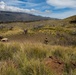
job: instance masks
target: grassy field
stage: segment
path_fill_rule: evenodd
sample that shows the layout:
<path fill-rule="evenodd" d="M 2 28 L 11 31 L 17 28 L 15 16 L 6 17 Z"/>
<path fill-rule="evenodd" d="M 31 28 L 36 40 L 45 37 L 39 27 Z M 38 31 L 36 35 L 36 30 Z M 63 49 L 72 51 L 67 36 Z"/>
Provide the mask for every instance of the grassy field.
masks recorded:
<path fill-rule="evenodd" d="M 0 24 L 0 35 L 6 38 L 8 38 L 8 42 L 0 42 L 0 75 L 76 75 L 76 24 L 71 24 L 69 23 L 69 19 L 64 19 L 66 20 L 48 20 L 44 21 L 28 22 L 27 23 L 25 22 L 7 23 Z M 28 30 L 27 31 L 25 34 L 24 29 Z"/>
<path fill-rule="evenodd" d="M 47 45 L 39 43 L 29 43 L 31 42 L 24 43 L 20 43 L 22 44 L 15 42 L 17 43 L 0 43 L 0 75 L 71 75 L 69 74 L 74 75 L 76 74 L 76 69 L 75 71 L 76 65 L 75 66 L 76 62 L 76 47 L 71 47 L 73 46 L 67 47 L 55 45 L 54 46 L 52 45 Z"/>
<path fill-rule="evenodd" d="M 20 23 L 16 22 L 18 23 L 6 23 L 8 24 L 4 23 L 6 24 L 1 24 L 0 26 L 5 26 L 1 29 L 0 30 L 0 35 L 4 36 L 5 37 L 9 38 L 9 41 L 24 42 L 28 41 L 33 42 L 39 42 L 44 44 L 47 37 L 47 43 L 51 45 L 67 45 L 65 46 L 70 45 L 76 45 L 76 24 L 72 24 L 68 23 L 68 25 L 66 21 L 66 24 L 64 26 L 60 24 L 63 24 L 61 20 L 53 21 L 47 20 L 49 21 L 45 21 L 41 22 L 42 21 L 24 23 L 26 22 L 22 23 L 18 22 Z M 25 28 L 27 31 L 27 32 L 25 35 L 24 30 Z M 12 26 L 12 30 L 10 29 Z"/>

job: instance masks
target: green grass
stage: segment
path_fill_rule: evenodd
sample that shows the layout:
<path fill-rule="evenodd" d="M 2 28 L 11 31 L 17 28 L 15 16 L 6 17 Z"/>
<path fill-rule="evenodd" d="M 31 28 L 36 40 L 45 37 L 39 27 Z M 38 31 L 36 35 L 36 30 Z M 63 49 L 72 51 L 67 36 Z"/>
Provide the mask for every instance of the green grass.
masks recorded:
<path fill-rule="evenodd" d="M 18 51 L 16 50 L 20 50 L 19 46 L 16 45 L 12 46 L 14 45 L 10 45 L 8 46 L 7 44 L 5 45 L 1 43 L 0 44 L 0 60 L 6 60 L 10 58 L 10 59 L 13 58 L 13 54 L 16 52 Z"/>
<path fill-rule="evenodd" d="M 54 57 L 59 59 L 60 60 L 64 62 L 65 66 L 63 67 L 64 69 L 63 75 L 67 75 L 71 74 L 71 75 L 75 74 L 76 70 L 75 72 L 75 68 L 73 68 L 73 64 L 71 64 L 71 61 L 75 63 L 76 61 L 75 62 L 76 58 L 76 47 L 72 47 L 56 46 L 49 45 L 34 43 L 36 44 L 32 43 L 27 43 L 21 44 L 17 43 L 13 44 L 15 43 L 10 44 L 12 43 L 0 43 L 0 66 L 1 64 L 0 69 L 0 75 L 59 75 L 51 68 L 50 68 L 46 65 L 45 64 L 44 59 L 50 56 L 50 55 Z M 72 71 L 70 74 L 70 70 Z"/>
<path fill-rule="evenodd" d="M 48 67 L 42 62 L 41 58 L 44 59 L 42 58 L 46 58 L 47 50 L 43 50 L 47 47 L 44 45 L 43 45 L 39 48 L 36 47 L 38 47 L 38 43 L 37 46 L 34 44 L 30 44 L 29 42 L 30 47 L 28 47 L 28 44 L 23 44 L 25 45 L 21 44 L 20 45 L 16 44 L 6 44 L 0 43 L 0 57 L 1 55 L 0 59 L 1 58 L 0 62 L 2 65 L 1 64 L 0 74 L 3 75 L 55 75 L 53 71 L 48 68 L 50 67 Z M 44 49 L 43 47 L 44 46 Z"/>
<path fill-rule="evenodd" d="M 33 58 L 36 59 L 41 59 L 46 58 L 47 54 L 47 50 L 42 48 L 36 47 L 28 49 L 25 48 L 26 56 L 30 58 L 29 59 Z"/>

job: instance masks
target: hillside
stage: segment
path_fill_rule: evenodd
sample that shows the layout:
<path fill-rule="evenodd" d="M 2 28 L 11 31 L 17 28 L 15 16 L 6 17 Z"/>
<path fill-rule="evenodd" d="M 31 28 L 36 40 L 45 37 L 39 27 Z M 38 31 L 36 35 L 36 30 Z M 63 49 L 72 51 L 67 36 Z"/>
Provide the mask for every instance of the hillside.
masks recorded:
<path fill-rule="evenodd" d="M 76 15 L 69 17 L 63 20 L 66 22 L 72 24 L 76 24 Z"/>
<path fill-rule="evenodd" d="M 0 11 L 0 22 L 11 22 L 18 21 L 16 22 L 23 21 L 30 21 L 43 20 L 50 19 L 52 18 L 46 17 L 37 16 L 30 14 L 18 12 L 12 12 L 4 11 Z"/>
<path fill-rule="evenodd" d="M 72 21 L 76 21 L 76 16 L 73 16 L 68 18 L 60 20 L 44 20 L 28 22 L 15 22 L 1 23 L 0 26 L 0 75 L 76 75 L 76 24 L 75 22 L 73 23 Z M 4 19 L 7 20 L 7 18 Z"/>
<path fill-rule="evenodd" d="M 48 43 L 48 44 L 55 45 L 75 45 L 76 43 L 76 25 L 75 23 L 73 24 L 70 23 L 68 19 L 69 19 L 72 17 L 68 18 L 67 17 L 67 21 L 66 19 L 60 20 L 47 20 L 31 22 L 22 22 L 6 23 L 0 24 L 0 34 L 4 36 L 4 37 L 8 37 L 10 40 L 10 41 L 25 42 L 25 41 L 36 42 L 44 43 L 44 42 L 46 39 L 47 37 Z M 24 30 L 26 29 L 27 30 L 27 34 L 24 34 Z"/>
<path fill-rule="evenodd" d="M 70 21 L 75 20 L 76 20 L 76 15 L 69 17 L 64 20 Z"/>

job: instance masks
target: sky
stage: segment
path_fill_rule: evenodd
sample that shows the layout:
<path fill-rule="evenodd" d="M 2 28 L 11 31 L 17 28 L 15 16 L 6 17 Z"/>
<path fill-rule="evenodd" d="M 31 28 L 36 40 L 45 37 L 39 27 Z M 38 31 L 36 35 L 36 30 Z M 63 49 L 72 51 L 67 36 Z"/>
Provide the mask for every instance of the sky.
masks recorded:
<path fill-rule="evenodd" d="M 76 0 L 0 0 L 0 11 L 6 11 L 19 12 L 23 12 L 31 14 L 38 15 L 46 17 L 58 18 L 61 19 L 66 18 L 70 16 L 76 15 Z"/>

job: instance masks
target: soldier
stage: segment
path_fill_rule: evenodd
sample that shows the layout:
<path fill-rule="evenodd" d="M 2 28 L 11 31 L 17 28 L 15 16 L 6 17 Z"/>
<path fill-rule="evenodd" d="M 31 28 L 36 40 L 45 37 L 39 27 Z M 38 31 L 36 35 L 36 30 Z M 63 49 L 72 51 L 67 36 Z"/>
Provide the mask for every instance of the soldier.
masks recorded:
<path fill-rule="evenodd" d="M 27 31 L 29 30 L 25 29 L 24 30 L 24 34 L 27 34 Z"/>
<path fill-rule="evenodd" d="M 45 38 L 44 43 L 47 44 L 48 44 L 48 40 L 49 39 Z"/>

